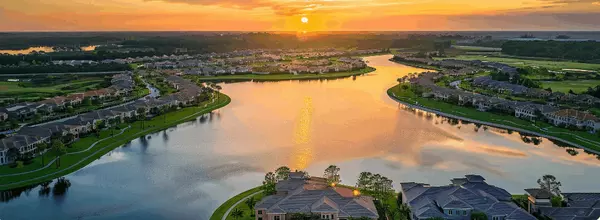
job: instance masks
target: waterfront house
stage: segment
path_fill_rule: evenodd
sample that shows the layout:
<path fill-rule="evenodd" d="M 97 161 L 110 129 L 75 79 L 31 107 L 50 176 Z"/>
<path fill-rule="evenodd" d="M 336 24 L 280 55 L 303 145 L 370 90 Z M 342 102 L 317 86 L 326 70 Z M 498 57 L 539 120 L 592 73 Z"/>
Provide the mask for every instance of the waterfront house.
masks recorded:
<path fill-rule="evenodd" d="M 412 220 L 423 220 L 433 218 L 452 219 L 469 220 L 473 212 L 482 212 L 486 214 L 490 220 L 536 220 L 536 218 L 512 202 L 512 198 L 510 193 L 503 189 L 486 183 L 484 177 L 477 175 L 467 175 L 463 178 L 456 178 L 451 180 L 452 184 L 444 186 L 430 186 L 430 184 L 410 182 L 401 183 L 402 201 L 410 207 Z"/>
<path fill-rule="evenodd" d="M 562 126 L 566 125 L 573 126 L 580 128 L 586 128 L 595 131 L 600 129 L 600 120 L 595 116 L 591 114 L 579 111 L 572 109 L 565 109 L 548 114 L 547 116 L 550 122 L 557 126 Z"/>
<path fill-rule="evenodd" d="M 11 163 L 17 158 L 10 158 L 7 152 L 11 149 L 16 149 L 18 152 L 18 154 L 24 154 L 33 152 L 37 149 L 37 145 L 41 143 L 49 143 L 50 137 L 45 132 L 37 135 L 23 135 L 17 134 L 0 140 L 0 165 Z"/>
<path fill-rule="evenodd" d="M 292 219 L 292 214 L 317 214 L 321 219 L 336 220 L 345 220 L 362 218 L 366 218 L 375 220 L 379 217 L 372 198 L 368 196 L 355 195 L 351 189 L 340 187 L 333 187 L 327 184 L 327 180 L 323 178 L 313 177 L 305 177 L 303 173 L 297 172 L 291 172 L 289 179 L 280 181 L 276 185 L 276 194 L 265 197 L 255 205 L 255 220 L 283 220 Z"/>
<path fill-rule="evenodd" d="M 528 200 L 528 212 L 533 213 L 538 212 L 540 207 L 552 207 L 551 200 L 552 196 L 553 196 L 551 192 L 547 190 L 543 189 L 536 188 L 533 188 L 524 190 L 527 192 Z"/>
<path fill-rule="evenodd" d="M 565 206 L 561 207 L 553 207 L 550 201 L 553 195 L 548 191 L 544 189 L 526 189 L 528 196 L 528 207 L 530 208 L 529 213 L 535 213 L 553 219 L 585 220 L 597 220 L 600 216 L 600 193 L 562 193 L 559 195 L 562 199 Z"/>
<path fill-rule="evenodd" d="M 537 104 L 529 103 L 531 104 L 524 104 L 515 108 L 515 117 L 521 118 L 529 120 L 535 120 L 539 118 L 540 116 L 544 118 L 541 119 L 547 118 L 549 114 L 550 114 L 559 110 L 558 108 L 549 105 L 545 105 Z"/>

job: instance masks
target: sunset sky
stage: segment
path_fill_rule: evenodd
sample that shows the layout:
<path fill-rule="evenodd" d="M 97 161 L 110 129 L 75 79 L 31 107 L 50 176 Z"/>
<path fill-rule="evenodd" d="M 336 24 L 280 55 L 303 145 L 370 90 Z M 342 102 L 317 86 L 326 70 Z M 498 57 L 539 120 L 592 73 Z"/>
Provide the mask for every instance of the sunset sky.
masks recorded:
<path fill-rule="evenodd" d="M 2 0 L 0 7 L 0 31 L 86 31 L 201 30 L 276 31 L 352 31 L 359 30 L 382 31 L 427 30 L 600 30 L 600 0 L 51 0 Z M 308 18 L 308 23 L 301 23 L 302 16 Z"/>

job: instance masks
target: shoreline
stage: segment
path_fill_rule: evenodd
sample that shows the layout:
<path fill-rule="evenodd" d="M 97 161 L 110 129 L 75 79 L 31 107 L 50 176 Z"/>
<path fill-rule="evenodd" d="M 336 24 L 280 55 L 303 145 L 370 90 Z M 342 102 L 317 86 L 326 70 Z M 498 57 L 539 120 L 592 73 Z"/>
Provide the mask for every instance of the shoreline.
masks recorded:
<path fill-rule="evenodd" d="M 235 81 L 276 81 L 299 80 L 307 80 L 330 79 L 344 78 L 348 77 L 361 75 L 373 72 L 377 69 L 371 66 L 358 70 L 347 72 L 324 73 L 322 74 L 300 74 L 296 75 L 292 74 L 269 74 L 261 75 L 255 74 L 235 75 L 213 76 L 206 76 L 188 75 L 195 79 L 202 81 L 214 82 L 215 81 L 226 81 L 230 80 Z"/>
<path fill-rule="evenodd" d="M 600 151 L 589 148 L 557 137 L 528 130 L 524 129 L 496 123 L 483 121 L 455 115 L 437 110 L 432 109 L 422 106 L 420 106 L 408 103 L 399 99 L 394 95 L 392 91 L 391 91 L 394 87 L 387 89 L 387 93 L 390 98 L 399 103 L 409 107 L 440 115 L 446 117 L 453 118 L 474 123 L 485 125 L 498 128 L 507 129 L 515 131 L 533 135 L 562 142 L 581 149 L 600 155 Z"/>
<path fill-rule="evenodd" d="M 220 99 L 215 103 L 208 104 L 204 107 L 189 107 L 172 112 L 166 113 L 172 116 L 178 116 L 177 113 L 192 110 L 192 108 L 199 108 L 194 111 L 179 117 L 173 121 L 154 127 L 149 127 L 136 133 L 123 137 L 121 136 L 125 130 L 131 129 L 136 122 L 128 124 L 126 128 L 122 129 L 122 132 L 110 137 L 96 141 L 87 149 L 83 151 L 78 151 L 75 153 L 86 153 L 91 150 L 95 150 L 92 153 L 79 159 L 75 162 L 70 163 L 65 159 L 60 159 L 67 163 L 54 172 L 48 173 L 41 173 L 37 175 L 28 175 L 32 173 L 41 172 L 55 165 L 49 162 L 47 163 L 52 165 L 48 166 L 32 171 L 26 171 L 18 173 L 13 173 L 0 177 L 0 180 L 8 178 L 15 177 L 15 181 L 9 181 L 8 183 L 0 184 L 0 191 L 13 189 L 36 184 L 52 180 L 59 177 L 64 176 L 79 170 L 113 150 L 128 143 L 133 140 L 154 133 L 162 131 L 174 126 L 193 120 L 202 115 L 226 106 L 231 102 L 231 98 L 223 93 L 219 93 Z M 163 121 L 163 117 L 159 116 L 145 122 L 151 124 L 152 120 Z M 23 175 L 28 178 L 19 179 L 18 177 Z M 95 145 L 105 145 L 95 149 Z M 63 157 L 76 154 L 66 154 L 60 157 Z"/>

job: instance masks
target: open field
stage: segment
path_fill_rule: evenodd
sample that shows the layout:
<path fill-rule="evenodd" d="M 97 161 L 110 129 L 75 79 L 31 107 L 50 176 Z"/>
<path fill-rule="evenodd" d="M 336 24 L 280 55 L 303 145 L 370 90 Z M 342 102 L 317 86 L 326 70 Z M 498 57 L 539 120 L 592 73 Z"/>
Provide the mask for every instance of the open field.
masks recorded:
<path fill-rule="evenodd" d="M 83 92 L 95 89 L 105 81 L 100 78 L 90 78 L 88 79 L 83 79 L 61 84 L 42 86 L 38 86 L 29 82 L 0 82 L 0 99 L 7 98 L 17 98 L 21 100 L 33 100 L 47 98 L 70 93 Z"/>
<path fill-rule="evenodd" d="M 16 175 L 0 177 L 0 190 L 4 190 L 38 183 L 50 180 L 73 172 L 83 167 L 107 153 L 115 148 L 125 144 L 136 138 L 143 137 L 148 134 L 160 131 L 172 126 L 194 119 L 201 115 L 222 107 L 228 104 L 232 100 L 227 96 L 220 93 L 220 98 L 215 102 L 208 102 L 201 106 L 188 107 L 145 121 L 138 121 L 131 123 L 124 123 L 120 125 L 121 130 L 102 130 L 99 137 L 92 135 L 82 138 L 67 149 L 67 154 L 60 157 L 60 161 L 61 166 L 57 168 L 54 163 L 48 167 L 44 166 L 57 157 L 56 151 L 51 150 L 44 155 L 44 165 L 42 165 L 42 157 L 37 157 L 33 159 L 33 163 L 21 168 L 10 168 L 8 165 L 0 166 L 0 176 L 12 174 Z"/>
<path fill-rule="evenodd" d="M 518 58 L 511 58 L 497 57 L 478 55 L 461 55 L 456 57 L 452 57 L 452 59 L 469 60 L 477 60 L 497 62 L 503 63 L 517 67 L 532 66 L 544 67 L 548 69 L 554 70 L 571 69 L 578 69 L 587 70 L 600 71 L 600 64 L 583 63 L 564 61 L 533 60 Z"/>
<path fill-rule="evenodd" d="M 517 128 L 546 135 L 553 137 L 560 138 L 596 151 L 600 151 L 600 136 L 583 131 L 579 131 L 556 127 L 544 122 L 538 121 L 533 122 L 517 118 L 511 115 L 499 114 L 488 112 L 482 112 L 470 107 L 461 106 L 418 96 L 408 89 L 403 89 L 398 85 L 388 89 L 388 94 L 398 100 L 406 103 L 420 106 L 437 111 L 449 114 L 489 123 Z"/>
<path fill-rule="evenodd" d="M 270 81 L 293 80 L 321 79 L 325 79 L 340 78 L 352 76 L 359 75 L 371 72 L 376 68 L 368 67 L 366 68 L 349 72 L 328 73 L 320 74 L 301 74 L 297 75 L 289 74 L 268 74 L 262 75 L 256 74 L 234 75 L 210 76 L 189 76 L 189 77 L 203 81 L 209 81 L 232 80 L 247 80 Z"/>
<path fill-rule="evenodd" d="M 452 48 L 466 51 L 483 52 L 498 52 L 502 51 L 502 48 L 487 47 L 471 46 L 452 45 Z"/>
<path fill-rule="evenodd" d="M 542 83 L 542 87 L 545 88 L 551 87 L 552 91 L 558 91 L 566 93 L 570 90 L 572 90 L 576 93 L 580 93 L 588 90 L 586 89 L 590 87 L 595 87 L 599 85 L 600 85 L 600 80 L 578 80 L 576 81 L 568 80 L 566 81 L 543 81 Z"/>

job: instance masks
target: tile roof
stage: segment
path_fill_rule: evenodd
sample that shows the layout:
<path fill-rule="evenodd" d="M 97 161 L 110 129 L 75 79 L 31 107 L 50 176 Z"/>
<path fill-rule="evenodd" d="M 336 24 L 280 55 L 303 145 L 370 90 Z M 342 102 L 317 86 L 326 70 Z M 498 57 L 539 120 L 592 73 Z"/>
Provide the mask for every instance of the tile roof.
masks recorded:
<path fill-rule="evenodd" d="M 532 188 L 530 189 L 525 189 L 526 192 L 530 195 L 537 199 L 549 199 L 553 196 L 551 192 L 547 190 L 543 189 L 536 188 Z"/>
<path fill-rule="evenodd" d="M 466 175 L 465 178 L 458 178 L 452 179 L 453 185 L 441 186 L 433 187 L 425 184 L 413 183 L 401 183 L 402 192 L 406 198 L 406 202 L 411 208 L 415 216 L 420 219 L 424 219 L 434 217 L 453 219 L 453 216 L 447 214 L 442 211 L 444 209 L 469 209 L 486 213 L 488 216 L 499 215 L 509 216 L 513 215 L 513 219 L 527 219 L 536 220 L 533 216 L 521 209 L 511 201 L 511 194 L 503 189 L 487 184 L 482 176 L 478 175 Z"/>

